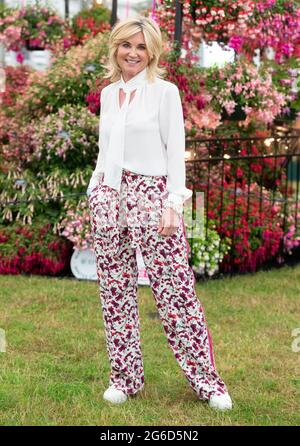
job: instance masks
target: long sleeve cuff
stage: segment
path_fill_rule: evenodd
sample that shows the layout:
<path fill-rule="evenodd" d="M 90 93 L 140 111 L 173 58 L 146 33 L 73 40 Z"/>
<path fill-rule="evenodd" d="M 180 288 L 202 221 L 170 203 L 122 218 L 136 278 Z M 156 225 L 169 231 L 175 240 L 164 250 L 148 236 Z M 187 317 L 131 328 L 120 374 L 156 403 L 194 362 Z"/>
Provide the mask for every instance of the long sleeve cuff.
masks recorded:
<path fill-rule="evenodd" d="M 93 174 L 91 178 L 90 179 L 86 193 L 89 196 L 93 189 L 97 186 L 98 186 L 100 182 L 103 177 L 103 173 L 101 172 L 97 172 L 97 174 Z"/>
<path fill-rule="evenodd" d="M 175 210 L 177 213 L 182 214 L 184 201 L 192 196 L 192 191 L 188 189 L 186 189 L 185 195 L 181 195 L 172 193 L 169 193 L 166 201 L 164 205 L 165 209 L 169 207 Z"/>
<path fill-rule="evenodd" d="M 182 193 L 179 193 L 169 192 L 168 197 L 168 201 L 170 201 L 177 204 L 182 204 L 192 196 L 193 192 L 192 190 L 185 188 L 184 190 L 180 191 Z"/>

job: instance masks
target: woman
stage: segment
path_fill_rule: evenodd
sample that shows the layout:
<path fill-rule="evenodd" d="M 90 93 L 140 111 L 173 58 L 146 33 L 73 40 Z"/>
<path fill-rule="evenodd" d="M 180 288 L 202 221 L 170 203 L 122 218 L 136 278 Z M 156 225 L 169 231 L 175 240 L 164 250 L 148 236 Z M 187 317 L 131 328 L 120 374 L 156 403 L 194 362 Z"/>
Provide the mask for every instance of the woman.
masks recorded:
<path fill-rule="evenodd" d="M 109 387 L 104 393 L 103 398 L 113 403 L 121 403 L 144 387 L 144 379 L 137 300 L 137 287 L 138 271 L 135 250 L 139 245 L 169 345 L 189 383 L 200 399 L 207 401 L 211 407 L 223 410 L 232 408 L 232 402 L 225 384 L 216 371 L 210 337 L 202 307 L 196 295 L 194 284 L 194 274 L 188 263 L 188 247 L 182 213 L 183 204 L 193 193 L 185 187 L 185 137 L 183 113 L 179 91 L 176 85 L 162 78 L 163 69 L 158 67 L 159 58 L 162 52 L 162 39 L 159 27 L 151 18 L 135 17 L 116 23 L 110 34 L 108 72 L 106 76 L 112 82 L 102 89 L 99 135 L 99 153 L 96 166 L 89 183 L 87 192 L 91 214 L 91 222 L 107 347 L 111 368 Z"/>

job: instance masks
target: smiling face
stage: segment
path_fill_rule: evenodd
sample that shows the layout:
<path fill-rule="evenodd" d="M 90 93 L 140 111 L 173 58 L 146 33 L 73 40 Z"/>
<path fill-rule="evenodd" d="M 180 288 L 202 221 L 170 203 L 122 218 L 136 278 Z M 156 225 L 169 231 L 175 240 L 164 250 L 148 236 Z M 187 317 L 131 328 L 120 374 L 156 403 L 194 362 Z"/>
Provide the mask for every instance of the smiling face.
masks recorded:
<path fill-rule="evenodd" d="M 136 75 L 141 71 L 147 66 L 149 62 L 149 58 L 145 43 L 144 36 L 142 32 L 138 32 L 129 38 L 123 41 L 119 46 L 117 52 L 117 62 L 120 67 L 122 71 L 122 75 L 125 82 L 126 82 Z"/>

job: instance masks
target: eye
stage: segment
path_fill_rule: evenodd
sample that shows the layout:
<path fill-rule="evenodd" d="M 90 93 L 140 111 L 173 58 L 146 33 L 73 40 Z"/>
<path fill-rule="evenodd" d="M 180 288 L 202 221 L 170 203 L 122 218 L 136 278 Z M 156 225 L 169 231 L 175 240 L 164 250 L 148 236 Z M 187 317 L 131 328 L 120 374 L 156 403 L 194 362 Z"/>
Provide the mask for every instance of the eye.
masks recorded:
<path fill-rule="evenodd" d="M 147 49 L 146 48 L 145 45 L 140 45 L 139 48 L 143 50 Z M 128 43 L 123 43 L 122 47 L 123 46 L 126 47 L 131 45 Z"/>

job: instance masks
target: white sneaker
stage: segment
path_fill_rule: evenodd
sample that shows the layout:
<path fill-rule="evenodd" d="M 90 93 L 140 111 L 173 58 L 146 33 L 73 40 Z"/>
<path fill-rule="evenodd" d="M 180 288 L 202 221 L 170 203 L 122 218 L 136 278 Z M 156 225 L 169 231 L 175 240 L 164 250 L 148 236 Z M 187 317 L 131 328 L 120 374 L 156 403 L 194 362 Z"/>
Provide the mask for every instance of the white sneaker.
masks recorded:
<path fill-rule="evenodd" d="M 112 403 L 119 404 L 125 402 L 128 398 L 126 394 L 122 391 L 115 388 L 114 385 L 112 385 L 104 392 L 103 397 L 106 400 Z"/>
<path fill-rule="evenodd" d="M 210 397 L 209 402 L 209 406 L 212 408 L 222 410 L 231 410 L 232 408 L 232 401 L 230 395 L 227 393 L 223 394 L 214 394 Z"/>

